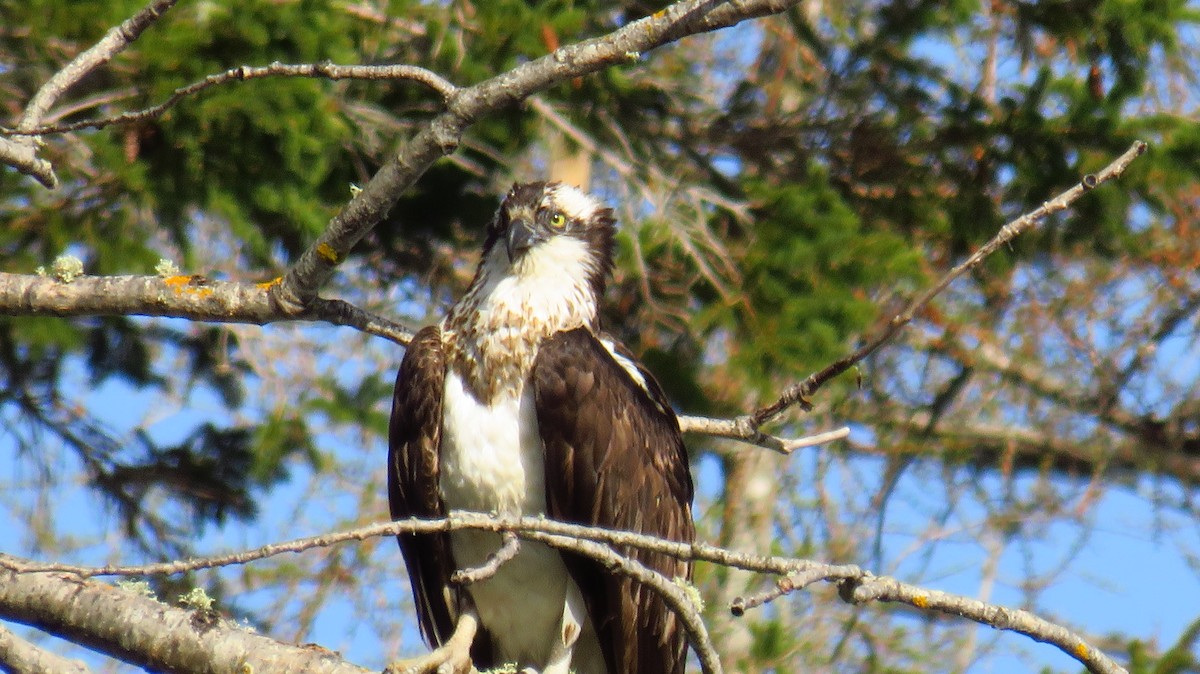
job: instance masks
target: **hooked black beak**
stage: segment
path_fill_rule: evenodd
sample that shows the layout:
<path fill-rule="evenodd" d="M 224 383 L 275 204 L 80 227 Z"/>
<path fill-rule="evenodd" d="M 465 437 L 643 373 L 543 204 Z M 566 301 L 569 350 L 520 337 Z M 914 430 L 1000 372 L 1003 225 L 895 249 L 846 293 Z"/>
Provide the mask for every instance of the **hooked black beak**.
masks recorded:
<path fill-rule="evenodd" d="M 519 218 L 511 221 L 506 238 L 506 247 L 510 261 L 514 261 L 535 244 L 543 240 L 544 236 L 536 230 L 532 221 L 525 218 Z"/>

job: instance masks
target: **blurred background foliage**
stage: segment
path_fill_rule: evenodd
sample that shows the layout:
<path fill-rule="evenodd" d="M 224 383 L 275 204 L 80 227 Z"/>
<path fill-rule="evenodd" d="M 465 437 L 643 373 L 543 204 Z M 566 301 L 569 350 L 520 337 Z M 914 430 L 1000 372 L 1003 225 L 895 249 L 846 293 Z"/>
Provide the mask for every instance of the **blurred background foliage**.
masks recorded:
<path fill-rule="evenodd" d="M 693 437 L 705 537 L 736 548 L 860 563 L 918 582 L 952 576 L 980 596 L 1002 576 L 1008 603 L 1039 609 L 1045 590 L 1071 569 L 1113 493 L 1131 496 L 1145 508 L 1133 528 L 1196 568 L 1197 550 L 1171 534 L 1192 524 L 1200 451 L 1200 356 L 1195 345 L 1200 305 L 1200 127 L 1197 123 L 1197 5 L 1179 0 L 803 2 L 786 14 L 671 46 L 587 78 L 569 81 L 473 126 L 458 153 L 434 165 L 371 234 L 325 291 L 415 326 L 437 317 L 469 281 L 483 227 L 508 183 L 554 175 L 587 185 L 615 207 L 622 225 L 620 258 L 606 312 L 609 328 L 646 359 L 684 413 L 736 414 L 769 402 L 776 391 L 845 353 L 1008 221 L 1101 167 L 1139 138 L 1153 147 L 1118 183 L 1096 191 L 995 255 L 925 312 L 899 341 L 818 394 L 812 414 L 791 413 L 769 430 L 788 435 L 849 423 L 851 441 L 784 459 L 731 443 Z M 332 329 L 205 325 L 121 317 L 69 320 L 0 316 L 0 450 L 9 466 L 7 551 L 51 557 L 177 558 L 219 541 L 259 543 L 383 518 L 383 431 L 398 348 Z M 28 273 L 66 251 L 82 258 L 88 274 L 147 274 L 166 256 L 187 272 L 248 281 L 277 277 L 402 140 L 440 109 L 436 95 L 411 82 L 272 79 L 222 85 L 187 99 L 156 120 L 45 138 L 63 186 L 52 193 L 12 170 L 0 171 L 0 269 Z M 465 85 L 658 10 L 664 4 L 581 0 L 422 3 L 408 0 L 182 1 L 125 53 L 78 85 L 52 112 L 52 122 L 97 118 L 160 103 L 176 88 L 237 65 L 322 62 L 419 64 Z M 743 671 L 966 671 L 1020 647 L 946 621 L 923 620 L 891 609 L 839 607 L 819 590 L 733 622 L 721 602 L 761 587 L 762 580 L 704 568 L 699 572 L 728 666 Z M 417 648 L 395 550 L 385 541 L 200 577 L 235 613 L 284 638 L 309 639 L 343 610 L 369 611 L 373 637 L 336 633 L 371 662 Z M 10 125 L 47 77 L 141 6 L 137 1 L 0 0 L 0 112 Z M 1106 642 L 1138 663 L 1135 671 L 1195 671 L 1192 638 L 1164 651 L 1120 633 Z"/>

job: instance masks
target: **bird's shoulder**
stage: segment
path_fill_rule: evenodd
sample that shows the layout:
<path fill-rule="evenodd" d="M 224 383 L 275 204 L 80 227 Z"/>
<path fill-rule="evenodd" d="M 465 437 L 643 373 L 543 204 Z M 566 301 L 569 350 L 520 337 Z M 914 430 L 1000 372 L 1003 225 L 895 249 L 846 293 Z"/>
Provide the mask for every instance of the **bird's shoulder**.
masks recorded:
<path fill-rule="evenodd" d="M 624 344 L 605 333 L 597 334 L 587 327 L 581 327 L 555 333 L 540 346 L 533 373 L 535 383 L 543 393 L 552 393 L 545 388 L 552 388 L 565 400 L 598 395 L 594 387 L 603 386 L 608 390 L 606 397 L 614 397 L 648 403 L 662 420 L 678 430 L 678 423 L 663 389 L 653 375 Z M 567 387 L 573 389 L 568 395 Z"/>

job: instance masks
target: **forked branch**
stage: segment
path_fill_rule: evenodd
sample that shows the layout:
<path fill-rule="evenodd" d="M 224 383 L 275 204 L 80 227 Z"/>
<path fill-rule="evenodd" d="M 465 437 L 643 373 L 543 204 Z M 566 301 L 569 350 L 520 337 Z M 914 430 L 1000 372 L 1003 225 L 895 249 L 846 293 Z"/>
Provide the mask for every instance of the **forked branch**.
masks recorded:
<path fill-rule="evenodd" d="M 897 334 L 928 306 L 931 301 L 962 275 L 976 267 L 995 251 L 1051 214 L 1065 210 L 1085 193 L 1108 181 L 1120 177 L 1131 163 L 1147 149 L 1147 143 L 1136 140 L 1129 149 L 1097 173 L 1085 175 L 1079 183 L 1037 208 L 1004 225 L 997 234 L 963 262 L 946 273 L 931 287 L 910 302 L 904 310 L 895 316 L 878 332 L 857 349 L 800 382 L 787 387 L 777 400 L 757 410 L 746 418 L 747 426 L 756 432 L 759 426 L 775 418 L 792 405 L 810 406 L 809 397 L 827 382 L 858 364 Z"/>

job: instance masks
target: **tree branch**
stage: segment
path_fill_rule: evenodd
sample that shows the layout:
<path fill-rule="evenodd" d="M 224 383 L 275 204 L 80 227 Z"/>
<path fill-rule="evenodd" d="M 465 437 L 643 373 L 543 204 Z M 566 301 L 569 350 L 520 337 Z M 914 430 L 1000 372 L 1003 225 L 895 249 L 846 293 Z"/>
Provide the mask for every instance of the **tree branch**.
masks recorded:
<path fill-rule="evenodd" d="M 977 266 L 992 253 L 1049 215 L 1066 209 L 1086 192 L 1120 176 L 1132 162 L 1147 149 L 1146 143 L 1136 140 L 1128 150 L 1097 173 L 1084 176 L 1081 182 L 1039 207 L 1004 225 L 996 235 L 963 262 L 952 269 L 930 288 L 910 302 L 903 312 L 893 317 L 882 330 L 853 352 L 815 373 L 803 381 L 787 387 L 776 401 L 754 412 L 748 419 L 755 429 L 778 415 L 792 405 L 799 403 L 803 407 L 809 407 L 808 397 L 830 380 L 851 368 L 889 341 L 953 281 Z"/>
<path fill-rule="evenodd" d="M 737 440 L 775 451 L 786 456 L 798 449 L 823 444 L 848 437 L 850 432 L 848 426 L 829 431 L 794 439 L 788 439 L 767 434 L 753 427 L 748 417 L 742 417 L 727 419 L 683 415 L 678 418 L 682 431 L 686 433 L 697 433 L 711 436 Z"/>
<path fill-rule="evenodd" d="M 90 674 L 90 670 L 80 661 L 64 657 L 41 648 L 19 637 L 0 624 L 0 669 L 11 674 Z"/>
<path fill-rule="evenodd" d="M 1024 611 L 1015 611 L 961 596 L 929 590 L 886 577 L 876 576 L 854 565 L 835 565 L 794 558 L 739 553 L 703 543 L 678 543 L 640 534 L 558 522 L 541 518 L 497 518 L 479 513 L 455 512 L 446 518 L 434 520 L 413 519 L 370 525 L 346 531 L 268 545 L 257 549 L 213 557 L 138 566 L 83 567 L 60 564 L 42 564 L 0 555 L 0 568 L 15 574 L 71 573 L 80 578 L 101 575 L 138 576 L 179 573 L 249 562 L 273 556 L 381 536 L 392 536 L 402 533 L 430 533 L 469 529 L 516 533 L 519 537 L 566 545 L 562 537 L 612 546 L 626 546 L 693 561 L 703 561 L 739 569 L 789 576 L 787 587 L 754 605 L 819 581 L 838 583 L 844 600 L 855 604 L 873 600 L 904 603 L 920 609 L 955 615 L 999 629 L 1013 631 L 1054 646 L 1086 666 L 1093 674 L 1117 674 L 1125 671 L 1101 651 L 1071 631 Z M 602 562 L 612 562 L 609 552 L 598 553 L 593 546 L 585 544 L 570 549 L 597 557 Z M 744 600 L 730 606 L 735 614 L 752 606 Z M 0 616 L 6 615 L 6 603 L 0 582 Z M 634 567 L 621 567 L 618 571 L 633 573 Z"/>
<path fill-rule="evenodd" d="M 564 47 L 476 85 L 458 90 L 448 101 L 446 110 L 429 122 L 398 153 L 382 167 L 289 270 L 280 285 L 270 290 L 281 305 L 303 307 L 315 299 L 317 292 L 358 241 L 385 216 L 398 199 L 434 161 L 456 150 L 463 132 L 480 117 L 509 106 L 556 83 L 589 74 L 636 58 L 640 54 L 689 35 L 719 29 L 745 20 L 783 11 L 797 4 L 798 0 L 735 0 L 727 3 L 713 0 L 684 0 L 599 38 L 590 39 Z"/>
<path fill-rule="evenodd" d="M 189 95 L 193 95 L 213 86 L 230 82 L 275 77 L 295 77 L 318 78 L 333 80 L 350 79 L 373 80 L 410 80 L 418 82 L 437 92 L 445 102 L 459 89 L 446 79 L 427 69 L 409 65 L 338 65 L 330 63 L 292 64 L 273 63 L 266 66 L 241 66 L 208 76 L 187 86 L 177 88 L 168 99 L 158 105 L 105 118 L 0 131 L 0 135 L 41 135 L 65 133 L 88 128 L 99 129 L 114 125 L 138 122 L 159 117 Z"/>
<path fill-rule="evenodd" d="M 176 4 L 177 0 L 153 0 L 150 4 L 119 25 L 109 30 L 103 39 L 77 56 L 52 76 L 38 91 L 26 106 L 23 114 L 16 128 L 22 132 L 36 127 L 54 104 L 66 91 L 95 69 L 107 62 L 133 42 L 164 13 Z M 49 162 L 36 158 L 36 149 L 40 141 L 34 136 L 24 140 L 14 141 L 0 138 L 0 160 L 37 179 L 48 188 L 53 189 L 58 186 L 58 181 Z"/>
<path fill-rule="evenodd" d="M 1003 630 L 1019 633 L 1040 642 L 1055 646 L 1084 665 L 1092 674 L 1125 674 L 1125 670 L 1100 650 L 1066 628 L 1049 622 L 1027 611 L 1010 609 L 969 598 L 910 585 L 892 578 L 864 575 L 858 578 L 847 579 L 839 583 L 839 595 L 847 602 L 857 604 L 874 601 L 903 603 L 926 610 L 961 616 Z"/>
<path fill-rule="evenodd" d="M 369 674 L 369 670 L 352 665 L 326 650 L 288 645 L 254 633 L 209 612 L 172 607 L 141 595 L 103 583 L 63 573 L 20 573 L 0 568 L 0 617 L 32 625 L 149 670 L 190 674 L 197 672 L 230 672 L 257 673 L 290 671 L 320 674 Z"/>
<path fill-rule="evenodd" d="M 717 653 L 701 617 L 701 606 L 697 605 L 685 590 L 673 580 L 633 559 L 618 553 L 606 545 L 575 537 L 533 532 L 523 534 L 533 540 L 540 541 L 557 548 L 584 554 L 604 564 L 609 570 L 632 578 L 656 591 L 683 624 L 689 643 L 699 659 L 704 674 L 720 674 L 723 670 Z"/>
<path fill-rule="evenodd" d="M 23 275 L 0 272 L 0 313 L 9 314 L 55 316 L 128 315 L 173 317 L 212 322 L 231 322 L 261 325 L 287 320 L 320 321 L 353 328 L 406 345 L 413 333 L 406 327 L 341 300 L 317 298 L 297 314 L 274 302 L 269 291 L 279 280 L 262 283 L 242 283 L 211 280 L 199 275 L 157 276 L 79 276 L 67 282 L 51 276 Z"/>
<path fill-rule="evenodd" d="M 14 167 L 21 173 L 34 178 L 48 189 L 55 189 L 58 185 L 58 179 L 50 162 L 36 156 L 38 144 L 37 140 L 23 139 L 16 141 L 0 137 L 0 163 Z"/>

